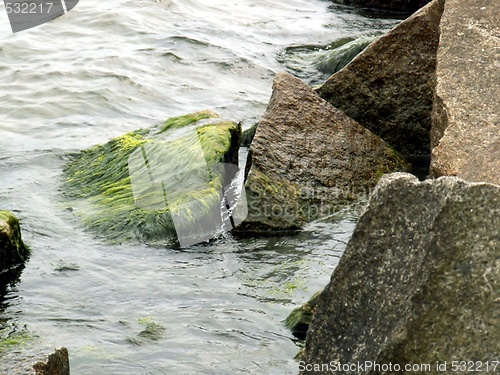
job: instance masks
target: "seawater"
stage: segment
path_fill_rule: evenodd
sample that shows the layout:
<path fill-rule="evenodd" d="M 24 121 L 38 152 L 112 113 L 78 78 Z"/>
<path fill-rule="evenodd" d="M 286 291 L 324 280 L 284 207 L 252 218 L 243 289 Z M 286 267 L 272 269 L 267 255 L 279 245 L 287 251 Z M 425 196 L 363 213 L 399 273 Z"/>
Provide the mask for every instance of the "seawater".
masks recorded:
<path fill-rule="evenodd" d="M 228 235 L 208 244 L 200 244 L 183 250 L 143 245 L 109 245 L 84 230 L 79 219 L 61 197 L 61 171 L 70 154 L 135 129 L 152 126 L 172 116 L 208 108 L 249 128 L 265 110 L 275 73 L 284 69 L 306 80 L 319 79 L 305 58 L 286 65 L 286 49 L 298 47 L 315 51 L 337 40 L 387 30 L 397 21 L 366 18 L 346 8 L 321 0 L 234 1 L 124 0 L 109 1 L 81 0 L 75 9 L 50 23 L 12 35 L 2 3 L 0 12 L 0 208 L 14 211 L 21 218 L 24 237 L 34 252 L 18 283 L 11 287 L 0 309 L 0 318 L 11 325 L 25 328 L 34 339 L 33 345 L 66 346 L 70 351 L 72 374 L 290 374 L 298 372 L 293 358 L 300 349 L 282 322 L 291 311 L 326 284 L 343 251 L 355 224 L 356 214 L 348 210 L 321 222 L 312 223 L 297 235 L 237 240 Z M 142 334 L 150 321 L 165 328 L 159 335 L 152 338 Z"/>

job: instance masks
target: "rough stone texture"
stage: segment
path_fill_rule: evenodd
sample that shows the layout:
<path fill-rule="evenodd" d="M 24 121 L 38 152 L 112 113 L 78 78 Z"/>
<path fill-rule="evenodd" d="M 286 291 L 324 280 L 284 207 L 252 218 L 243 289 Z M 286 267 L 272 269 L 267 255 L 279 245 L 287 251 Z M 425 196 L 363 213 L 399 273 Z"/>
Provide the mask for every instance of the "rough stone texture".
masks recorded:
<path fill-rule="evenodd" d="M 0 211 L 0 274 L 4 271 L 16 266 L 23 264 L 28 258 L 30 254 L 29 248 L 23 243 L 21 236 L 21 231 L 18 219 L 11 211 Z"/>
<path fill-rule="evenodd" d="M 65 347 L 54 350 L 51 354 L 47 349 L 34 351 L 27 350 L 18 350 L 0 355 L 0 374 L 13 375 L 69 375 L 70 373 L 69 356 L 68 351 Z"/>
<path fill-rule="evenodd" d="M 353 5 L 365 8 L 375 9 L 385 11 L 393 12 L 412 13 L 427 4 L 431 0 L 332 0 L 336 3 L 347 5 Z"/>
<path fill-rule="evenodd" d="M 435 81 L 436 56 L 439 39 L 439 23 L 443 8 L 443 0 L 435 0 L 406 20 L 368 47 L 347 66 L 329 78 L 317 91 L 321 97 L 328 101 L 390 144 L 411 162 L 425 164 L 427 168 L 430 149 L 431 114 Z"/>
<path fill-rule="evenodd" d="M 282 229 L 297 228 L 309 220 L 332 213 L 333 206 L 358 197 L 376 184 L 381 175 L 396 169 L 400 170 L 404 167 L 401 158 L 378 137 L 320 98 L 311 88 L 301 81 L 286 73 L 280 73 L 275 77 L 272 96 L 267 109 L 261 120 L 249 152 L 248 165 L 251 165 L 245 186 L 250 213 L 241 228 L 256 230 L 263 228 Z"/>
<path fill-rule="evenodd" d="M 420 182 L 412 175 L 397 173 L 382 177 L 357 225 L 345 252 L 328 285 L 322 294 L 308 332 L 303 360 L 310 365 L 330 362 L 336 360 L 342 363 L 374 361 L 380 364 L 401 364 L 448 362 L 448 372 L 453 360 L 492 361 L 500 352 L 500 186 L 466 182 L 454 177 L 448 177 Z M 350 372 L 302 371 L 303 374 L 337 373 L 376 374 L 380 371 L 357 371 Z M 437 373 L 435 365 L 430 373 Z"/>
<path fill-rule="evenodd" d="M 447 0 L 441 23 L 441 38 L 438 53 L 436 97 L 433 112 L 431 172 L 432 176 L 453 175 L 472 181 L 483 181 L 500 184 L 500 13 L 500 2 L 487 0 Z"/>

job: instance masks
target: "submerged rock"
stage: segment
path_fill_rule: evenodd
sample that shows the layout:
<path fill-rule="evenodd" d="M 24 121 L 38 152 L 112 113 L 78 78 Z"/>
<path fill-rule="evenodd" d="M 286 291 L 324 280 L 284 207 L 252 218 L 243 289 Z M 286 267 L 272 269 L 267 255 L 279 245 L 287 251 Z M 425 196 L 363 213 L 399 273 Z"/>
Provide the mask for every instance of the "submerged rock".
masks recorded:
<path fill-rule="evenodd" d="M 372 9 L 389 12 L 408 13 L 412 13 L 425 5 L 431 1 L 429 0 L 332 0 L 336 3 L 347 5 L 352 5 Z"/>
<path fill-rule="evenodd" d="M 238 152 L 241 136 L 241 126 L 233 122 L 220 120 L 212 112 L 200 112 L 169 119 L 158 129 L 141 129 L 114 139 L 106 144 L 93 147 L 80 153 L 69 163 L 64 172 L 66 177 L 64 188 L 67 197 L 84 200 L 79 209 L 87 228 L 110 240 L 119 242 L 129 240 L 159 241 L 177 238 L 182 246 L 208 239 L 205 234 L 220 230 L 225 223 L 221 221 L 221 203 L 223 191 L 235 173 L 234 169 L 226 168 L 226 164 L 236 167 L 238 160 Z M 183 244 L 179 235 L 182 231 Z"/>
<path fill-rule="evenodd" d="M 15 215 L 9 211 L 0 211 L 0 292 L 6 284 L 16 279 L 20 272 L 19 268 L 22 267 L 30 255 L 30 250 L 24 243 L 21 237 L 21 230 L 19 221 Z"/>
<path fill-rule="evenodd" d="M 455 175 L 468 180 L 491 182 L 500 185 L 500 70 L 498 65 L 500 44 L 500 2 L 475 0 L 465 2 L 457 0 L 447 0 L 441 23 L 441 37 L 438 51 L 437 84 L 433 113 L 431 172 L 432 176 Z"/>
<path fill-rule="evenodd" d="M 305 351 L 301 364 L 302 374 L 358 374 L 401 373 L 394 365 L 417 364 L 432 364 L 433 368 L 426 371 L 438 374 L 435 364 L 448 362 L 447 373 L 453 360 L 489 361 L 497 357 L 500 350 L 499 330 L 500 320 L 500 187 L 495 185 L 471 183 L 451 177 L 421 182 L 411 175 L 398 173 L 386 176 L 380 181 L 355 229 L 344 254 L 333 274 L 330 282 L 320 296 L 307 336 Z M 393 363 L 393 372 L 369 368 L 333 371 L 324 368 L 320 371 L 314 372 L 323 363 L 357 364 L 367 361 L 381 365 Z"/>
<path fill-rule="evenodd" d="M 383 139 L 414 164 L 423 163 L 428 170 L 430 147 L 431 114 L 435 81 L 436 55 L 439 39 L 439 23 L 443 8 L 443 0 L 434 1 L 400 24 L 387 34 L 370 45 L 347 66 L 329 78 L 317 91 L 320 96 Z"/>
<path fill-rule="evenodd" d="M 350 61 L 372 42 L 383 34 L 380 32 L 374 32 L 373 34 L 355 37 L 344 37 L 336 40 L 326 45 L 296 45 L 288 47 L 278 53 L 277 60 L 285 67 L 288 72 L 312 86 L 317 86 L 324 83 L 329 76 L 345 67 Z M 395 20 L 392 24 L 396 24 Z"/>
<path fill-rule="evenodd" d="M 378 38 L 373 36 L 365 36 L 346 43 L 329 51 L 315 60 L 315 65 L 319 71 L 329 74 L 333 74 L 339 71 L 355 58 L 357 55 Z"/>
<path fill-rule="evenodd" d="M 395 151 L 378 137 L 320 98 L 311 88 L 301 81 L 286 73 L 280 73 L 275 77 L 272 96 L 267 109 L 260 121 L 255 137 L 249 150 L 248 162 L 250 167 L 245 186 L 248 204 L 248 217 L 238 230 L 244 231 L 279 230 L 295 229 L 316 218 L 331 215 L 339 205 L 366 195 L 369 188 L 374 186 L 380 177 L 385 173 L 404 168 L 404 164 Z"/>
<path fill-rule="evenodd" d="M 305 340 L 307 332 L 318 303 L 320 292 L 318 292 L 308 301 L 301 306 L 294 309 L 290 315 L 286 318 L 285 323 L 287 327 L 291 330 L 294 336 L 301 340 Z"/>

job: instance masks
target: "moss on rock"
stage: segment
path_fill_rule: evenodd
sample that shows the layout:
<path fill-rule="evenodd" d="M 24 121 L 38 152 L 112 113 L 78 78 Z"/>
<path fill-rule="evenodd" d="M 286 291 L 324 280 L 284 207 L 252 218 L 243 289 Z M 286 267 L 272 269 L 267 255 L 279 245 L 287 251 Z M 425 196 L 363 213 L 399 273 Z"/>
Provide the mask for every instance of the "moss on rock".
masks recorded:
<path fill-rule="evenodd" d="M 185 227 L 194 226 L 195 219 L 209 214 L 220 202 L 222 189 L 228 177 L 216 167 L 221 163 L 237 164 L 239 143 L 241 138 L 241 127 L 234 122 L 217 120 L 217 115 L 208 111 L 204 111 L 169 119 L 158 128 L 137 130 L 114 139 L 103 145 L 97 145 L 78 154 L 65 168 L 64 192 L 67 198 L 83 199 L 80 212 L 87 228 L 113 242 L 132 240 L 157 241 L 175 239 L 176 235 L 172 214 L 182 215 Z M 133 188 L 131 176 L 141 183 L 151 181 L 151 185 L 142 188 L 139 195 Z M 200 184 L 199 179 L 187 177 L 205 173 L 209 184 Z M 133 174 L 129 171 L 131 159 L 135 158 Z M 166 188 L 170 193 L 168 201 L 165 194 Z"/>
<path fill-rule="evenodd" d="M 318 292 L 312 296 L 311 299 L 301 306 L 294 309 L 286 319 L 285 322 L 286 326 L 291 330 L 294 336 L 301 340 L 305 340 L 307 332 L 317 305 L 321 292 Z"/>
<path fill-rule="evenodd" d="M 24 263 L 30 257 L 30 250 L 24 243 L 21 237 L 21 231 L 19 221 L 13 213 L 9 211 L 0 211 L 0 272 L 10 269 Z"/>

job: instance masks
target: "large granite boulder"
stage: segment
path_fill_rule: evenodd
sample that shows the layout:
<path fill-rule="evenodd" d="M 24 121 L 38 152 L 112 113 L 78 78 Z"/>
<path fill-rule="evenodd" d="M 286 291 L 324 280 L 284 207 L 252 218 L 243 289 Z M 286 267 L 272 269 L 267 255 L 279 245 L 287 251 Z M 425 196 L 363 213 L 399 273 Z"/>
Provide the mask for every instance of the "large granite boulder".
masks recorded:
<path fill-rule="evenodd" d="M 369 46 L 343 69 L 332 76 L 317 90 L 320 96 L 383 139 L 415 165 L 428 170 L 430 149 L 431 114 L 435 81 L 436 57 L 439 40 L 439 24 L 443 8 L 443 0 L 435 0 L 426 6 Z"/>
<path fill-rule="evenodd" d="M 433 114 L 431 172 L 432 176 L 454 175 L 473 181 L 483 181 L 500 184 L 500 69 L 498 63 L 500 59 L 500 1 L 471 0 L 467 1 L 447 0 L 441 23 L 441 36 L 438 54 L 436 95 Z"/>
<path fill-rule="evenodd" d="M 427 4 L 431 0 L 333 0 L 333 2 L 346 5 L 352 5 L 364 8 L 388 12 L 408 13 L 412 13 Z"/>
<path fill-rule="evenodd" d="M 20 266 L 22 267 L 30 255 L 30 250 L 24 243 L 21 237 L 21 231 L 19 221 L 15 215 L 9 211 L 0 211 L 0 290 L 2 290 L 3 286 L 17 277 Z"/>
<path fill-rule="evenodd" d="M 447 361 L 447 369 L 439 373 L 451 372 L 452 361 L 487 361 L 498 358 L 500 349 L 500 186 L 466 182 L 452 176 L 421 182 L 411 175 L 397 173 L 383 177 L 377 186 L 328 285 L 321 295 L 307 335 L 305 353 L 300 364 L 301 374 L 358 374 L 401 373 L 394 365 L 417 364 L 432 364 L 425 372 L 438 373 L 435 363 Z M 367 361 L 381 365 L 393 364 L 392 371 L 384 371 L 366 367 L 330 371 L 325 368 L 316 372 L 320 364 L 356 364 Z"/>
<path fill-rule="evenodd" d="M 215 113 L 204 111 L 168 119 L 158 127 L 137 130 L 114 139 L 103 145 L 97 145 L 74 156 L 65 169 L 64 193 L 77 214 L 81 216 L 87 228 L 113 242 L 135 241 L 160 242 L 178 241 L 182 247 L 209 239 L 225 228 L 227 221 L 222 222 L 221 207 L 226 187 L 237 172 L 238 152 L 241 139 L 241 126 L 231 121 L 222 121 Z"/>
<path fill-rule="evenodd" d="M 361 195 L 366 196 L 369 188 L 373 187 L 384 173 L 405 168 L 404 164 L 395 151 L 378 137 L 323 100 L 308 86 L 300 80 L 286 73 L 278 73 L 274 80 L 273 91 L 267 110 L 261 119 L 249 152 L 247 166 L 250 166 L 245 186 L 248 204 L 248 216 L 240 230 L 282 230 L 298 228 L 310 220 L 333 213 L 338 204 L 353 200 Z"/>

